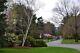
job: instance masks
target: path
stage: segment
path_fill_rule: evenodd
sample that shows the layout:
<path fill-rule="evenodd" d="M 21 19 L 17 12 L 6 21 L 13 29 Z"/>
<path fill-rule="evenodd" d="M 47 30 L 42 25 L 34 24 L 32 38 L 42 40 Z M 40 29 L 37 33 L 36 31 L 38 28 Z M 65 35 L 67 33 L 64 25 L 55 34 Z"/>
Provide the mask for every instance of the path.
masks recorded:
<path fill-rule="evenodd" d="M 62 47 L 73 48 L 79 50 L 80 50 L 80 44 L 61 44 L 62 39 L 54 41 L 51 42 L 48 42 L 47 45 L 50 46 Z"/>

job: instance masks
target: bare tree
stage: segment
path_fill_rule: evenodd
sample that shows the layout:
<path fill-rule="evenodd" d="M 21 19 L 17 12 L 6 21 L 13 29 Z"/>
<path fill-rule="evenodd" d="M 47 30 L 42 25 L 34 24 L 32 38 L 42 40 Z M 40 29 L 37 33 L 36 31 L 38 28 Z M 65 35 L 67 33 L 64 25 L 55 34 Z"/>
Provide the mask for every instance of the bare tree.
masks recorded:
<path fill-rule="evenodd" d="M 64 22 L 60 20 L 67 19 L 65 20 L 67 20 L 68 17 L 69 19 L 69 14 L 72 12 L 70 11 L 71 7 L 70 8 L 71 1 L 69 0 L 59 0 L 59 1 L 56 6 L 57 7 L 53 8 L 53 12 L 56 14 L 52 16 L 57 20 L 58 20 L 60 21 L 53 21 L 60 25 L 60 24 L 64 24 L 60 22 Z M 52 20 L 53 20 L 53 19 L 52 18 Z M 65 22 L 66 22 L 67 21 L 65 21 Z"/>
<path fill-rule="evenodd" d="M 79 3 L 79 1 L 77 3 L 74 1 L 73 0 L 62 0 L 58 3 L 57 7 L 53 9 L 55 13 L 55 12 L 63 17 L 64 20 L 63 20 L 64 25 L 65 25 L 66 29 L 68 28 L 68 29 L 72 29 L 74 31 L 74 36 L 75 36 L 75 42 L 78 42 L 78 34 L 77 31 L 79 27 L 79 24 L 78 24 L 77 19 L 78 19 L 78 16 L 80 14 L 80 7 L 79 6 L 80 4 L 76 4 Z M 74 19 L 75 21 L 73 22 L 75 27 L 72 26 L 66 26 L 72 23 L 69 22 L 69 20 L 71 17 L 75 17 L 71 19 Z M 72 32 L 71 30 L 69 30 L 63 33 Z M 66 25 L 66 24 L 68 24 Z M 63 26 L 64 27 L 64 26 Z"/>
<path fill-rule="evenodd" d="M 75 24 L 74 22 L 75 26 L 74 28 L 75 30 L 74 29 L 75 32 L 74 34 L 75 42 L 78 42 L 78 36 L 79 38 L 78 30 L 80 25 L 79 25 L 77 21 L 79 17 L 78 16 L 80 13 L 80 9 L 79 5 L 76 5 L 76 3 L 73 3 L 73 5 L 71 9 L 72 11 L 72 13 L 75 19 Z"/>
<path fill-rule="evenodd" d="M 53 11 L 60 15 L 62 15 L 64 17 L 69 15 L 69 10 L 70 12 L 69 7 L 70 1 L 66 0 L 61 0 L 60 2 L 59 0 L 59 4 L 58 2 L 56 8 L 53 9 Z"/>

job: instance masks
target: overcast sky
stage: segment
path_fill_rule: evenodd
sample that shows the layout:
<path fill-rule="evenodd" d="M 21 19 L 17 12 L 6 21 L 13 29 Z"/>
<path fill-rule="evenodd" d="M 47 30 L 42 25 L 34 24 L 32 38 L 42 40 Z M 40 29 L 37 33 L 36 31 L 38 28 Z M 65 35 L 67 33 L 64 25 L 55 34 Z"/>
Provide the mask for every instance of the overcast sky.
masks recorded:
<path fill-rule="evenodd" d="M 39 0 L 42 1 L 45 5 L 41 8 L 40 9 L 37 13 L 38 16 L 42 16 L 44 19 L 49 20 L 53 15 L 52 9 L 55 7 L 57 0 Z"/>

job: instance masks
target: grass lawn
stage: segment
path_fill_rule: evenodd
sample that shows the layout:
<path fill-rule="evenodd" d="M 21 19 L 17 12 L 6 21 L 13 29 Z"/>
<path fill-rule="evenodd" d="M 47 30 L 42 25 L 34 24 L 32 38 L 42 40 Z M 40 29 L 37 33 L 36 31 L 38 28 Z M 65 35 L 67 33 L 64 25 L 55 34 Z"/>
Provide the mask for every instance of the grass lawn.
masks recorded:
<path fill-rule="evenodd" d="M 62 43 L 65 44 L 80 44 L 80 40 L 77 42 L 76 43 L 74 39 L 63 39 Z"/>
<path fill-rule="evenodd" d="M 80 52 L 74 49 L 67 48 L 55 47 L 45 47 L 41 48 L 15 48 L 17 49 L 11 48 L 4 48 L 0 49 L 0 53 L 80 53 Z"/>

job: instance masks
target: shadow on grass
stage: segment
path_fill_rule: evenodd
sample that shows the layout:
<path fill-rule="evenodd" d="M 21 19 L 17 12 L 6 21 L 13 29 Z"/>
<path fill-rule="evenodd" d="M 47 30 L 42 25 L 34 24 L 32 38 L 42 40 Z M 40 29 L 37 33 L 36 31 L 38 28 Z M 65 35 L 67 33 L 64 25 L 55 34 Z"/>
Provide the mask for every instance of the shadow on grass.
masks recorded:
<path fill-rule="evenodd" d="M 4 53 L 4 51 L 2 50 L 0 50 L 0 53 Z"/>

